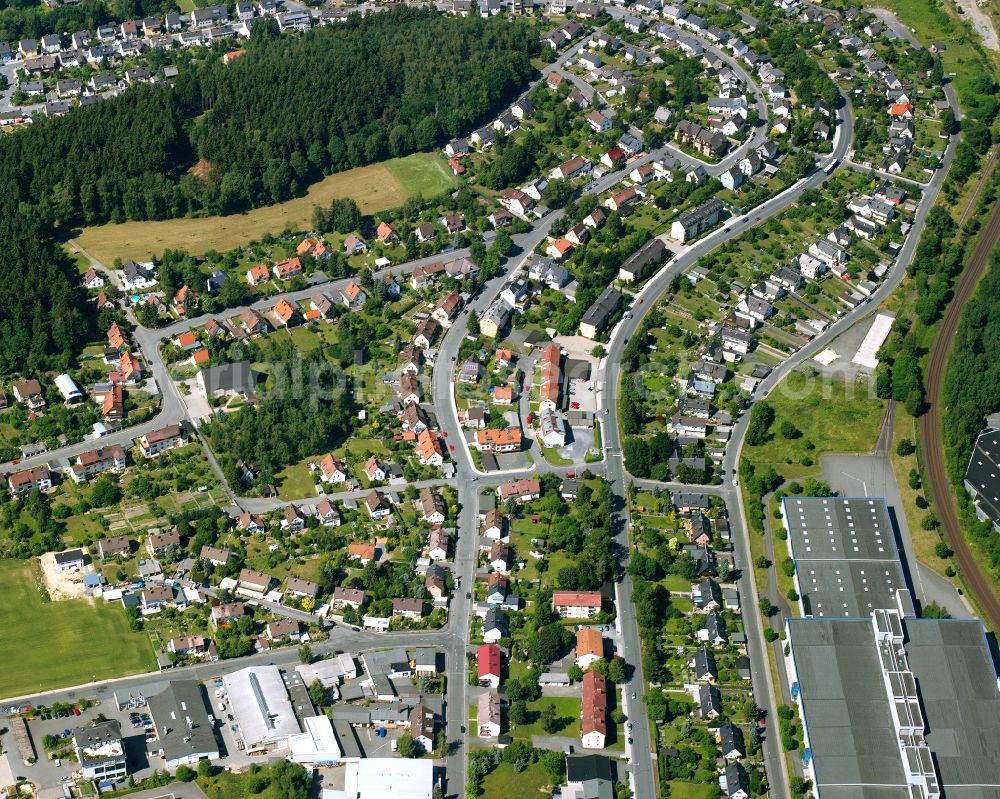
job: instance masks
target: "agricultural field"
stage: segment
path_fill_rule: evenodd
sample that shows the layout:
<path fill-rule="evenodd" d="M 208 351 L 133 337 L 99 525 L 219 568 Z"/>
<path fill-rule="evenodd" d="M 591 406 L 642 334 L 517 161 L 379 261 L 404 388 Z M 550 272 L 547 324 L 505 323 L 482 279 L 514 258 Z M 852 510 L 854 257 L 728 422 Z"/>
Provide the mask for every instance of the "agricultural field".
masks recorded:
<path fill-rule="evenodd" d="M 147 671 L 154 665 L 152 648 L 146 635 L 129 631 L 125 614 L 118 605 L 81 599 L 49 602 L 38 586 L 41 578 L 34 561 L 0 560 L 0 671 L 4 675 L 0 689 L 4 697 L 18 696 L 28 692 L 90 682 L 95 679 L 106 679 Z"/>
<path fill-rule="evenodd" d="M 355 200 L 363 213 L 370 213 L 399 206 L 409 197 L 420 194 L 427 198 L 444 192 L 455 185 L 443 161 L 436 154 L 422 153 L 333 174 L 312 186 L 305 196 L 238 215 L 107 224 L 83 229 L 75 241 L 78 246 L 104 264 L 111 264 L 115 258 L 147 260 L 169 248 L 182 248 L 197 256 L 209 250 L 226 251 L 286 228 L 301 230 L 310 228 L 313 209 L 316 205 L 327 206 L 335 199 L 347 197 Z"/>

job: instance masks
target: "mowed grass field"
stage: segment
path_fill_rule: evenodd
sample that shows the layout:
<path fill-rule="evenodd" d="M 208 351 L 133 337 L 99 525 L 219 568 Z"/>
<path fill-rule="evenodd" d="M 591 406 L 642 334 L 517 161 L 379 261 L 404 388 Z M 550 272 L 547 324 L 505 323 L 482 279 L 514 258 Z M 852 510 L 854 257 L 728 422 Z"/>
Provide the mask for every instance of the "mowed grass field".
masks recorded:
<path fill-rule="evenodd" d="M 83 229 L 76 242 L 94 258 L 110 267 L 116 257 L 146 260 L 168 248 L 186 250 L 196 256 L 213 249 L 222 252 L 260 238 L 267 233 L 279 234 L 287 225 L 295 231 L 310 228 L 313 210 L 316 205 L 327 206 L 333 199 L 348 197 L 355 200 L 363 213 L 371 213 L 399 206 L 409 197 L 419 194 L 430 198 L 454 187 L 455 182 L 445 161 L 437 154 L 419 153 L 334 174 L 313 185 L 305 196 L 242 214 L 100 225 Z"/>
<path fill-rule="evenodd" d="M 84 599 L 44 603 L 37 587 L 35 565 L 31 562 L 5 560 L 0 563 L 0 698 L 17 696 L 32 692 L 90 682 L 94 679 L 111 678 L 150 670 L 155 663 L 150 639 L 144 634 L 129 631 L 124 613 L 119 605 L 96 600 L 94 604 Z"/>

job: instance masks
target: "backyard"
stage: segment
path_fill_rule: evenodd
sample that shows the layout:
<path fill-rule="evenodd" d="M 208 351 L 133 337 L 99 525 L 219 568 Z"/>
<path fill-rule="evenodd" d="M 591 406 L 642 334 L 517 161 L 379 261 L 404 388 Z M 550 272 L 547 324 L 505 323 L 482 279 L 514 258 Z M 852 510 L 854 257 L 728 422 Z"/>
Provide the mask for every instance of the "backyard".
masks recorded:
<path fill-rule="evenodd" d="M 4 674 L 0 692 L 6 697 L 142 672 L 154 666 L 152 647 L 146 634 L 128 631 L 126 616 L 118 604 L 83 599 L 47 602 L 39 586 L 41 578 L 34 561 L 0 560 L 0 673 Z"/>

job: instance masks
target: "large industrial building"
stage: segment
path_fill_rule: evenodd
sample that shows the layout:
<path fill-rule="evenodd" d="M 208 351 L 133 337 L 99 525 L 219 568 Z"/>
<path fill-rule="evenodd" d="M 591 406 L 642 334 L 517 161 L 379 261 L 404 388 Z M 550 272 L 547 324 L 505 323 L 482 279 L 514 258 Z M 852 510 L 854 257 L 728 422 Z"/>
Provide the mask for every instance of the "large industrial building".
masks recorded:
<path fill-rule="evenodd" d="M 432 799 L 435 782 L 434 762 L 426 759 L 379 758 L 366 758 L 346 763 L 344 790 L 325 788 L 321 799 L 407 799 Z"/>
<path fill-rule="evenodd" d="M 181 765 L 191 766 L 202 760 L 217 760 L 220 756 L 218 743 L 209 717 L 202 687 L 193 680 L 171 681 L 163 692 L 148 698 L 148 709 L 157 734 L 157 742 L 149 744 L 149 753 L 163 756 L 167 769 L 174 769 Z"/>
<path fill-rule="evenodd" d="M 1000 687 L 983 628 L 978 620 L 904 619 L 896 610 L 876 610 L 869 619 L 789 619 L 786 623 L 790 648 L 785 665 L 802 720 L 805 776 L 813 781 L 816 799 L 994 799 L 1000 795 Z"/>
<path fill-rule="evenodd" d="M 782 520 L 788 533 L 787 542 L 789 554 L 795 565 L 794 582 L 799 597 L 801 615 L 822 618 L 867 618 L 877 609 L 897 609 L 904 617 L 914 615 L 912 598 L 902 569 L 893 526 L 885 500 L 880 498 L 804 497 L 787 496 L 782 503 Z"/>
<path fill-rule="evenodd" d="M 288 747 L 288 738 L 301 732 L 285 683 L 277 666 L 261 665 L 251 666 L 223 677 L 223 682 L 235 716 L 240 736 L 247 753 L 267 752 Z"/>

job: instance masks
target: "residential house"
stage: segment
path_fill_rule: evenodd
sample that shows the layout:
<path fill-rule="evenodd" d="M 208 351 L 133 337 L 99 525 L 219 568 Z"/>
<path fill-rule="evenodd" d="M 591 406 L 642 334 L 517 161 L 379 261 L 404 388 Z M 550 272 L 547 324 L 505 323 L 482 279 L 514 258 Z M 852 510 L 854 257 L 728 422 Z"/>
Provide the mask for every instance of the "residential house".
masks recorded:
<path fill-rule="evenodd" d="M 284 640 L 296 641 L 300 639 L 301 634 L 298 620 L 288 619 L 284 619 L 267 624 L 265 631 L 266 638 L 271 642 L 276 642 Z"/>
<path fill-rule="evenodd" d="M 566 591 L 558 590 L 553 592 L 552 601 L 552 609 L 562 618 L 591 618 L 600 612 L 602 603 L 601 593 L 597 591 Z"/>
<path fill-rule="evenodd" d="M 373 489 L 365 498 L 365 505 L 370 515 L 373 520 L 380 520 L 391 516 L 391 508 L 389 504 L 382 493 Z"/>
<path fill-rule="evenodd" d="M 589 671 L 584 674 L 582 684 L 581 719 L 581 746 L 585 749 L 603 749 L 607 738 L 608 710 L 607 679 L 601 674 L 595 671 Z"/>
<path fill-rule="evenodd" d="M 156 557 L 166 552 L 169 547 L 179 548 L 181 543 L 180 533 L 175 529 L 164 532 L 150 530 L 145 543 L 146 549 L 151 557 Z"/>
<path fill-rule="evenodd" d="M 334 589 L 332 600 L 333 606 L 338 609 L 346 607 L 350 607 L 356 611 L 358 611 L 363 607 L 366 597 L 364 590 L 339 586 Z"/>
<path fill-rule="evenodd" d="M 501 705 L 499 696 L 495 690 L 489 690 L 479 695 L 477 713 L 477 736 L 481 738 L 498 738 L 502 728 L 501 724 L 502 720 Z"/>
<path fill-rule="evenodd" d="M 503 613 L 502 609 L 496 606 L 492 606 L 487 609 L 483 626 L 483 640 L 487 643 L 495 643 L 508 635 L 509 628 L 507 616 Z"/>
<path fill-rule="evenodd" d="M 168 449 L 185 445 L 187 441 L 186 429 L 180 424 L 172 424 L 162 428 L 146 433 L 138 439 L 139 447 L 141 452 L 145 458 L 153 457 Z"/>
<path fill-rule="evenodd" d="M 594 627 L 583 627 L 576 632 L 575 662 L 578 667 L 585 670 L 598 661 L 604 658 L 604 640 L 601 631 Z"/>
<path fill-rule="evenodd" d="M 424 615 L 424 604 L 421 599 L 413 598 L 396 598 L 392 600 L 392 617 L 400 617 L 415 621 L 421 620 Z"/>
<path fill-rule="evenodd" d="M 499 686 L 501 677 L 501 651 L 495 644 L 483 644 L 477 650 L 476 654 L 478 685 L 496 690 Z"/>
<path fill-rule="evenodd" d="M 277 280 L 288 280 L 303 273 L 303 267 L 300 259 L 296 256 L 282 261 L 275 264 L 273 268 L 273 272 Z"/>
<path fill-rule="evenodd" d="M 266 594 L 273 580 L 270 575 L 262 572 L 250 569 L 244 568 L 239 575 L 237 587 L 237 593 L 244 594 L 256 598 L 260 598 Z"/>

